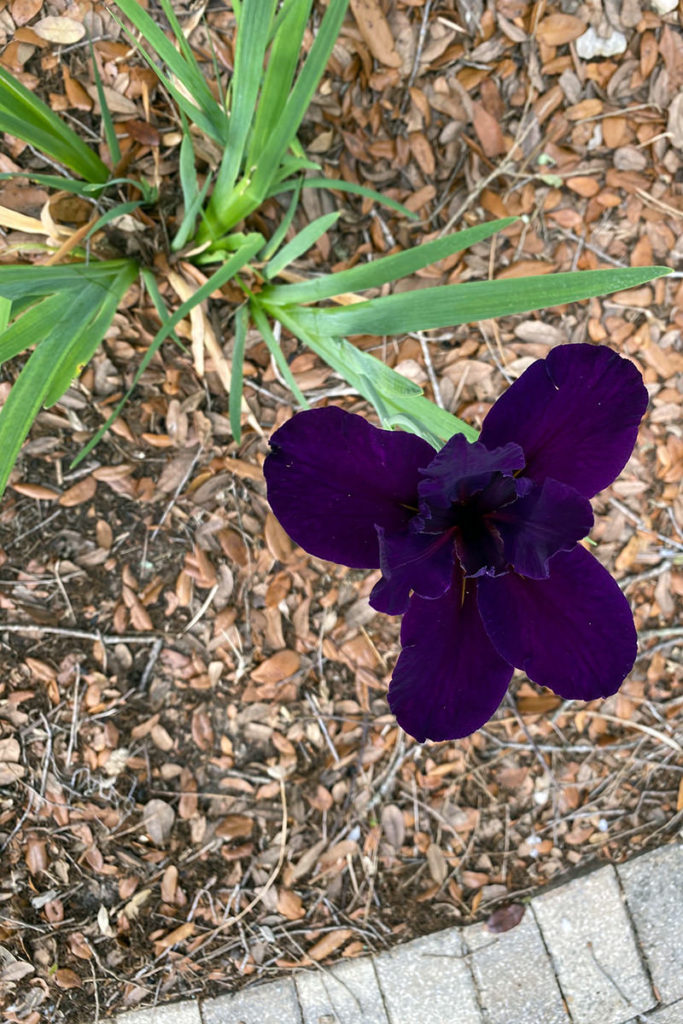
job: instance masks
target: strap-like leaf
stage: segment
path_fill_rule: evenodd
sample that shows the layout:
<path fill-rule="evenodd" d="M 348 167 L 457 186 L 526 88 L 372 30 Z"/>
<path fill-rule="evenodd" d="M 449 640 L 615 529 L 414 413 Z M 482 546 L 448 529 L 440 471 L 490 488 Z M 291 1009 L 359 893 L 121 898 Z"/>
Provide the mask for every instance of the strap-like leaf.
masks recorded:
<path fill-rule="evenodd" d="M 670 268 L 662 267 L 610 269 L 448 285 L 386 296 L 342 308 L 325 309 L 301 308 L 296 317 L 304 327 L 324 336 L 364 334 L 388 335 L 450 326 L 556 306 L 638 286 L 671 272 Z"/>
<path fill-rule="evenodd" d="M 389 256 L 379 258 L 335 274 L 326 274 L 306 282 L 289 285 L 272 286 L 265 289 L 261 297 L 269 302 L 281 305 L 317 301 L 347 292 L 355 292 L 378 287 L 406 276 L 490 237 L 513 223 L 516 218 L 511 217 L 484 223 Z"/>

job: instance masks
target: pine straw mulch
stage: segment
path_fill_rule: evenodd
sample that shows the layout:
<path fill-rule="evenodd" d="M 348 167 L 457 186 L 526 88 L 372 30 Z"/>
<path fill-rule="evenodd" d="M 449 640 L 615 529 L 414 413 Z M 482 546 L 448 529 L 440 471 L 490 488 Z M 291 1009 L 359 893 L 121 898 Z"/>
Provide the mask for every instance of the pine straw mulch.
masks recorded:
<path fill-rule="evenodd" d="M 231 440 L 225 393 L 211 358 L 200 373 L 191 356 L 166 344 L 108 437 L 76 471 L 69 464 L 129 381 L 159 322 L 149 298 L 134 287 L 96 358 L 59 404 L 39 416 L 0 509 L 0 850 L 0 976 L 6 1021 L 93 1021 L 124 1008 L 235 989 L 247 981 L 381 949 L 422 933 L 488 916 L 573 872 L 669 841 L 681 824 L 680 670 L 683 533 L 681 402 L 683 287 L 672 279 L 619 295 L 536 315 L 391 340 L 356 339 L 476 426 L 511 379 L 558 341 L 608 341 L 642 369 L 652 398 L 636 451 L 618 482 L 596 499 L 595 549 L 631 599 L 641 642 L 637 665 L 617 697 L 583 706 L 535 689 L 517 673 L 508 700 L 484 730 L 461 742 L 418 745 L 397 730 L 384 696 L 397 651 L 398 621 L 372 613 L 366 600 L 376 578 L 306 557 L 283 533 L 266 506 L 261 470 L 270 431 L 291 414 L 291 402 L 257 334 L 248 337 L 243 443 Z M 636 3 L 441 2 L 384 5 L 354 3 L 301 136 L 329 174 L 369 183 L 407 202 L 423 217 L 417 228 L 371 204 L 347 199 L 339 226 L 295 270 L 303 275 L 367 258 L 443 229 L 506 214 L 526 215 L 500 238 L 424 271 L 399 288 L 573 268 L 675 262 L 683 250 L 681 180 L 683 44 L 679 17 Z M 30 27 L 48 14 L 89 25 L 132 166 L 161 174 L 174 197 L 179 136 L 172 112 L 100 6 L 13 0 L 0 14 L 7 45 L 0 59 L 89 133 L 92 79 L 85 45 L 62 49 Z M 292 371 L 309 399 L 371 414 L 330 371 L 283 336 Z M 209 54 L 208 32 L 222 68 L 231 64 L 232 13 L 212 4 L 190 38 L 202 58 Z M 28 184 L 3 184 L 0 203 L 37 219 L 48 196 Z M 590 23 L 602 39 L 625 35 L 625 53 L 578 58 L 576 38 Z M 229 287 L 210 319 L 228 361 L 231 347 Z M 2 169 L 39 163 L 16 140 L 6 139 Z M 300 225 L 339 200 L 307 191 Z M 53 206 L 51 223 L 75 230 L 77 209 Z M 136 223 L 126 222 L 108 244 L 135 244 Z M 253 224 L 269 232 L 278 221 L 273 201 Z M 18 229 L 5 235 L 6 255 L 32 239 Z M 0 385 L 4 397 L 22 362 L 16 360 Z M 491 925 L 502 928 L 516 919 L 512 911 Z"/>

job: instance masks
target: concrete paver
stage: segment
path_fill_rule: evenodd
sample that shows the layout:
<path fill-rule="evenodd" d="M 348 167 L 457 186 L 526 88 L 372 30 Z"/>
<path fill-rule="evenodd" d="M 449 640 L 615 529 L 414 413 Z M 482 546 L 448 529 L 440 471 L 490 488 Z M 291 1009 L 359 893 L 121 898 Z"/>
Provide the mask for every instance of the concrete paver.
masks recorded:
<path fill-rule="evenodd" d="M 389 1024 L 383 1001 L 371 959 L 367 957 L 360 959 L 354 959 L 327 969 L 297 973 L 295 981 L 303 1016 L 304 1024 L 320 1024 L 321 1020 L 328 1024 Z"/>
<path fill-rule="evenodd" d="M 680 1000 L 675 1003 L 661 1008 L 655 1011 L 651 1011 L 639 1018 L 635 1018 L 628 1024 L 683 1024 L 683 1000 Z"/>
<path fill-rule="evenodd" d="M 243 989 L 236 994 L 223 996 L 202 1002 L 202 1016 L 203 1024 L 302 1024 L 302 1018 L 294 983 L 291 977 L 281 980 Z"/>
<path fill-rule="evenodd" d="M 618 873 L 641 945 L 647 960 L 653 982 L 665 1004 L 683 999 L 683 846 L 674 844 L 646 854 L 617 867 Z"/>
<path fill-rule="evenodd" d="M 608 866 L 532 899 L 532 907 L 542 932 L 574 1024 L 623 1024 L 639 1013 L 648 1010 L 657 1003 L 641 960 L 614 869 Z"/>
<path fill-rule="evenodd" d="M 496 934 L 489 933 L 482 923 L 463 929 L 464 940 L 471 953 L 471 965 L 488 1024 L 570 1024 L 556 979 L 537 924 L 531 911 L 527 910 L 519 925 L 507 932 Z"/>
<path fill-rule="evenodd" d="M 167 1005 L 162 1005 L 152 1008 L 130 1011 L 120 1015 L 116 1019 L 116 1024 L 202 1024 L 199 1007 L 196 1002 L 183 1002 Z"/>
<path fill-rule="evenodd" d="M 407 945 L 379 955 L 373 959 L 391 1024 L 416 1024 L 421 1021 L 430 1024 L 484 1024 L 471 974 L 465 958 L 465 947 L 458 929 L 450 929 L 415 940 Z"/>

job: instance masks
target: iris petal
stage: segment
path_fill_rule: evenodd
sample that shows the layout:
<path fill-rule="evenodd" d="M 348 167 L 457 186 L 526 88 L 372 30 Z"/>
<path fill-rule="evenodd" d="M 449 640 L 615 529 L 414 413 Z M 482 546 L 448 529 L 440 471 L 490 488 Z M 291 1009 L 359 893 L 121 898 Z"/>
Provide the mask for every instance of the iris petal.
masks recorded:
<path fill-rule="evenodd" d="M 299 412 L 271 437 L 272 451 L 264 465 L 269 502 L 278 520 L 296 543 L 315 556 L 356 568 L 379 567 L 379 549 L 376 524 L 393 533 L 405 529 L 416 509 L 419 469 L 434 459 L 434 448 L 413 434 L 382 430 L 370 424 L 363 418 L 335 407 Z"/>
<path fill-rule="evenodd" d="M 503 698 L 512 674 L 512 666 L 496 652 L 483 629 L 475 595 L 477 584 L 466 580 L 463 601 L 462 576 L 456 571 L 452 585 L 443 596 L 435 600 L 427 600 L 414 595 L 403 619 L 401 634 L 402 651 L 395 668 L 388 694 L 389 705 L 402 728 L 421 743 L 427 738 L 438 741 L 458 738 L 471 734 L 491 717 Z"/>
<path fill-rule="evenodd" d="M 547 477 L 541 487 L 535 487 L 531 493 L 496 511 L 490 517 L 502 537 L 506 559 L 520 575 L 536 579 L 545 578 L 549 575 L 548 560 L 559 551 L 572 549 L 578 541 L 588 533 L 593 523 L 593 514 L 589 501 L 572 488 Z"/>
<path fill-rule="evenodd" d="M 454 559 L 453 542 L 448 533 L 437 536 L 406 532 L 399 534 L 387 535 L 383 529 L 378 528 L 380 548 L 380 565 L 384 576 L 373 589 L 370 598 L 370 605 L 378 611 L 394 615 L 404 613 L 408 607 L 410 590 L 415 590 L 420 596 L 431 599 L 441 596 L 451 584 Z"/>
<path fill-rule="evenodd" d="M 636 634 L 630 607 L 617 584 L 600 563 L 580 545 L 571 551 L 558 553 L 550 560 L 550 578 L 539 580 L 526 579 L 513 573 L 494 579 L 485 578 L 478 582 L 478 605 L 486 632 L 497 652 L 513 665 L 523 670 L 531 681 L 550 688 L 565 699 L 592 700 L 614 694 L 634 664 L 636 653 Z"/>
<path fill-rule="evenodd" d="M 588 498 L 611 483 L 624 467 L 634 446 L 639 423 L 647 405 L 648 397 L 639 372 L 633 364 L 606 347 L 577 344 L 555 347 L 547 357 L 532 364 L 496 402 L 484 420 L 480 441 L 489 448 L 514 441 L 521 446 L 526 458 L 525 474 L 539 482 L 549 476 L 573 487 Z"/>
<path fill-rule="evenodd" d="M 469 443 L 462 434 L 455 434 L 422 472 L 423 479 L 419 486 L 420 498 L 438 515 L 438 510 L 449 508 L 452 502 L 464 502 L 483 489 L 491 482 L 493 476 L 498 473 L 509 476 L 524 466 L 524 453 L 517 444 L 506 444 L 498 448 L 491 446 L 486 447 L 479 442 Z M 425 530 L 430 525 L 426 521 Z"/>

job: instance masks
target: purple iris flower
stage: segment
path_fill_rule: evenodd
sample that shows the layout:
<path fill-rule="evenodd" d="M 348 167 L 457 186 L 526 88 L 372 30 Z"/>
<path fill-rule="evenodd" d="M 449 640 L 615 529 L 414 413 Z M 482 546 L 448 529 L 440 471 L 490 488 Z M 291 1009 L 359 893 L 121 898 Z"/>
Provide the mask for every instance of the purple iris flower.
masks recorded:
<path fill-rule="evenodd" d="M 472 733 L 489 719 L 502 700 L 515 667 L 564 698 L 588 701 L 613 694 L 631 669 L 636 655 L 636 635 L 629 604 L 608 572 L 579 542 L 594 523 L 589 498 L 613 481 L 629 459 L 648 397 L 637 367 L 605 346 L 561 345 L 530 366 L 490 409 L 477 443 L 455 434 L 439 452 L 414 434 L 377 429 L 361 417 L 332 407 L 298 413 L 274 434 L 264 468 L 270 503 L 278 519 L 296 543 L 313 555 L 354 568 L 381 568 L 382 576 L 369 597 L 374 609 L 403 616 L 400 654 L 390 683 L 388 702 L 400 725 L 419 741 L 453 739 Z"/>

